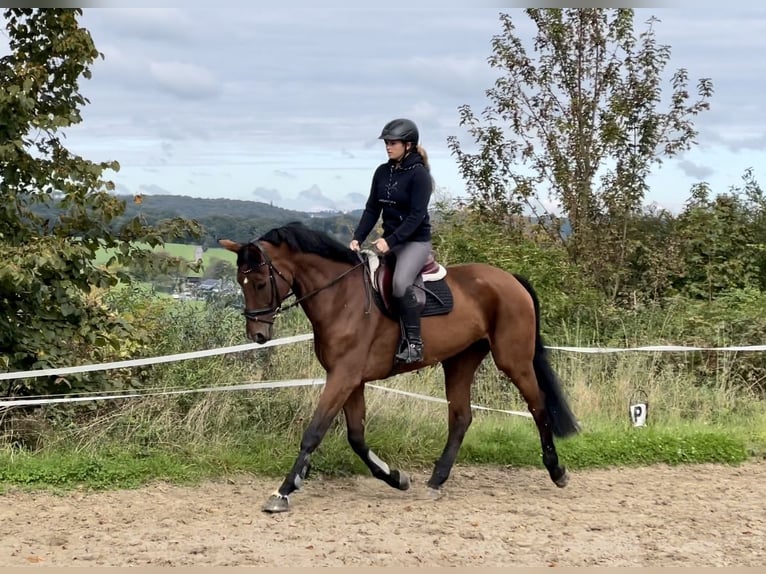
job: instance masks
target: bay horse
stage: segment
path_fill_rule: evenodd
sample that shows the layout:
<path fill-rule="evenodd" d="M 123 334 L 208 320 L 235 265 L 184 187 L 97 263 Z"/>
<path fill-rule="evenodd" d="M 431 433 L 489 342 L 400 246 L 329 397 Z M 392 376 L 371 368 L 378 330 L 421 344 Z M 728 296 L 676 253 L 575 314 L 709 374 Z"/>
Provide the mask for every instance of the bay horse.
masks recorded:
<path fill-rule="evenodd" d="M 543 463 L 555 485 L 565 487 L 569 478 L 565 467 L 560 465 L 553 437 L 568 437 L 580 430 L 555 373 L 549 363 L 540 333 L 539 303 L 533 287 L 523 278 L 487 264 L 469 263 L 446 267 L 445 281 L 453 300 L 450 310 L 422 318 L 423 360 L 412 364 L 395 362 L 395 353 L 400 340 L 400 328 L 384 307 L 371 303 L 374 287 L 364 257 L 326 234 L 296 222 L 269 230 L 257 240 L 244 244 L 225 239 L 218 240 L 221 246 L 237 254 L 237 280 L 244 296 L 247 338 L 261 344 L 271 339 L 274 319 L 288 297 L 294 296 L 312 325 L 315 355 L 326 372 L 326 381 L 313 414 L 303 434 L 297 459 L 279 487 L 267 500 L 261 510 L 271 513 L 288 511 L 290 495 L 301 486 L 309 469 L 309 460 L 342 408 L 346 419 L 348 443 L 376 478 L 401 491 L 410 488 L 410 477 L 382 461 L 365 443 L 365 383 L 440 363 L 443 368 L 448 409 L 448 439 L 426 485 L 436 496 L 449 476 L 472 419 L 470 394 L 475 372 L 489 353 L 497 367 L 516 385 L 526 403 L 539 432 Z"/>

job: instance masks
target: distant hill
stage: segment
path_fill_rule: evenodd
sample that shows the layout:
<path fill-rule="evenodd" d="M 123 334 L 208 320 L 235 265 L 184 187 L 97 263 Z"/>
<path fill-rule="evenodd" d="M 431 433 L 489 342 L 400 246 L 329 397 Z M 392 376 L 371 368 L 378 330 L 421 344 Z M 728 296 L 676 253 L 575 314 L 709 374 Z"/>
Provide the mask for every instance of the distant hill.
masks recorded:
<path fill-rule="evenodd" d="M 196 220 L 204 227 L 205 233 L 202 242 L 204 246 L 216 246 L 218 238 L 228 238 L 242 241 L 252 239 L 261 235 L 270 229 L 292 221 L 300 221 L 311 227 L 328 233 L 344 242 L 349 241 L 352 232 L 361 214 L 361 209 L 350 213 L 330 212 L 304 212 L 286 209 L 263 202 L 243 200 L 199 198 L 174 195 L 143 195 L 140 203 L 135 203 L 133 195 L 119 196 L 126 204 L 126 213 L 114 222 L 117 227 L 140 214 L 150 225 L 165 219 L 177 217 Z"/>
<path fill-rule="evenodd" d="M 134 203 L 134 195 L 116 195 L 127 202 L 126 216 L 131 218 L 140 212 L 145 213 L 165 213 L 192 219 L 214 216 L 228 216 L 235 215 L 245 218 L 254 218 L 277 219 L 306 217 L 306 213 L 282 208 L 263 202 L 246 200 L 199 198 L 189 196 L 173 195 L 153 195 L 143 195 L 140 204 Z"/>
<path fill-rule="evenodd" d="M 278 207 L 266 202 L 247 200 L 197 198 L 188 196 L 153 194 L 142 195 L 139 203 L 133 195 L 116 195 L 126 203 L 126 212 L 114 220 L 113 225 L 116 230 L 130 220 L 140 215 L 148 224 L 153 225 L 163 220 L 177 218 L 196 220 L 204 229 L 201 240 L 191 238 L 187 241 L 175 240 L 180 243 L 201 244 L 206 248 L 218 246 L 218 240 L 222 238 L 244 241 L 254 239 L 271 229 L 292 221 L 300 221 L 312 228 L 326 232 L 344 243 L 348 242 L 362 212 L 362 208 L 346 213 L 329 211 L 315 212 L 305 212 Z M 47 218 L 55 217 L 56 209 L 45 206 L 36 206 L 35 211 Z M 435 224 L 439 219 L 435 212 L 431 219 Z M 565 234 L 569 233 L 568 224 L 565 220 Z"/>

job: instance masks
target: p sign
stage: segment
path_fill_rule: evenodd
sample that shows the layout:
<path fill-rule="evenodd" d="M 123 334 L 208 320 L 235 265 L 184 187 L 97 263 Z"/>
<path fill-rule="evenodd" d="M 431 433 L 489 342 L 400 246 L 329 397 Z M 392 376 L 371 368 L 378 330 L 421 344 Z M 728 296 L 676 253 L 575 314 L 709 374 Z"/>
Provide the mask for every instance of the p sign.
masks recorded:
<path fill-rule="evenodd" d="M 645 426 L 647 417 L 648 408 L 648 404 L 644 403 L 639 403 L 630 405 L 629 410 L 632 423 L 634 427 L 640 427 Z"/>

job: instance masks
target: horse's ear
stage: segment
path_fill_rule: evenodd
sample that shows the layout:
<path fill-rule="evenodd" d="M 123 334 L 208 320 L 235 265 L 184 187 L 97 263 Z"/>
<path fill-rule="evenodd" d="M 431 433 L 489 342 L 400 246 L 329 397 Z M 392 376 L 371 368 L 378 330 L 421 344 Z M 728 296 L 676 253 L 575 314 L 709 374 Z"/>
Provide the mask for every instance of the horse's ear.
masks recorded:
<path fill-rule="evenodd" d="M 219 244 L 226 249 L 233 252 L 238 253 L 241 248 L 241 244 L 227 239 L 219 239 Z"/>

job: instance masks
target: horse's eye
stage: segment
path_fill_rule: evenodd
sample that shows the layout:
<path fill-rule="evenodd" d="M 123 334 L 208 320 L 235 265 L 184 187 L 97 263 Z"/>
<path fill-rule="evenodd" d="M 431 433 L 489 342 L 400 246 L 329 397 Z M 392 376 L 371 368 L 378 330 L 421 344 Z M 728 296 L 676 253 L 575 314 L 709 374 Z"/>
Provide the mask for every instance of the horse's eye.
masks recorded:
<path fill-rule="evenodd" d="M 257 284 L 256 285 L 256 290 L 261 290 L 265 288 L 267 284 L 265 281 Z"/>

